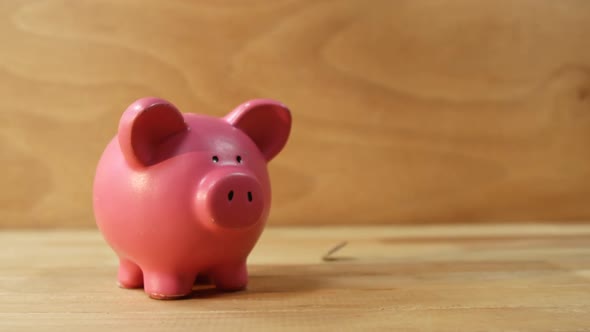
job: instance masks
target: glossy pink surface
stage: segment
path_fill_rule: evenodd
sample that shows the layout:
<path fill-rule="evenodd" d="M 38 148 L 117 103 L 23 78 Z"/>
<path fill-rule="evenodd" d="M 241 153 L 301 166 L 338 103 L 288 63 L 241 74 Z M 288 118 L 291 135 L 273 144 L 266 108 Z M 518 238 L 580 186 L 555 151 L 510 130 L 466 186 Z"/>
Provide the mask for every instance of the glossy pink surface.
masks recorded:
<path fill-rule="evenodd" d="M 267 163 L 279 153 L 287 142 L 291 125 L 290 112 L 285 106 L 273 100 L 259 99 L 244 103 L 222 118 L 180 112 L 171 104 L 158 98 L 144 98 L 133 103 L 124 113 L 121 119 L 117 136 L 108 144 L 99 162 L 94 183 L 94 209 L 97 224 L 105 239 L 118 255 L 120 260 L 118 279 L 119 285 L 126 288 L 143 288 L 153 298 L 167 299 L 185 296 L 190 293 L 197 276 L 209 279 L 221 290 L 239 290 L 247 286 L 246 260 L 264 228 L 270 207 L 271 193 Z"/>

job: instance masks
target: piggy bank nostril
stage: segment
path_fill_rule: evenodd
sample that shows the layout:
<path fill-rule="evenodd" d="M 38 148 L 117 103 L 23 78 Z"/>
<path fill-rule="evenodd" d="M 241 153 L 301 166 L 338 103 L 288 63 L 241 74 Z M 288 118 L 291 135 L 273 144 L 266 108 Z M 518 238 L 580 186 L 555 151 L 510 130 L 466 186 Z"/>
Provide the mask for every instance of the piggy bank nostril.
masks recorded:
<path fill-rule="evenodd" d="M 253 198 L 252 192 L 248 191 L 247 195 L 248 197 L 248 201 L 251 202 L 252 202 Z"/>
<path fill-rule="evenodd" d="M 228 194 L 228 200 L 231 201 L 232 201 L 234 195 L 234 191 L 232 189 Z"/>

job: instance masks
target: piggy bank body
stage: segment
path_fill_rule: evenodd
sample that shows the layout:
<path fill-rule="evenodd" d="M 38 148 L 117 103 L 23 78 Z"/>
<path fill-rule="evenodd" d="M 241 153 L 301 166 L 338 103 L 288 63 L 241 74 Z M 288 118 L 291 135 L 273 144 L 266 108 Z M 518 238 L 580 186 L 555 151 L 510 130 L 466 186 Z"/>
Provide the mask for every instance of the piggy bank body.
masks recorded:
<path fill-rule="evenodd" d="M 288 139 L 291 123 L 290 113 L 286 107 L 276 101 L 261 99 L 244 103 L 222 118 L 179 112 L 171 103 L 155 98 L 144 98 L 133 103 L 124 113 L 121 119 L 117 136 L 108 144 L 98 164 L 93 189 L 93 199 L 96 222 L 104 237 L 119 257 L 118 284 L 125 288 L 144 288 L 151 298 L 170 299 L 189 295 L 197 277 L 205 277 L 222 290 L 237 290 L 245 288 L 248 280 L 246 261 L 265 225 L 271 202 L 271 189 L 266 164 L 280 152 Z"/>

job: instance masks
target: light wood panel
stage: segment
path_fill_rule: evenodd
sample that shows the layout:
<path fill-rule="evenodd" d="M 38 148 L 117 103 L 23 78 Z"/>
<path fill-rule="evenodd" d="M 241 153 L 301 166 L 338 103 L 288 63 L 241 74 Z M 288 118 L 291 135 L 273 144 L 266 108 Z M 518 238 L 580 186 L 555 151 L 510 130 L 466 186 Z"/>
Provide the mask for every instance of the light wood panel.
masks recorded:
<path fill-rule="evenodd" d="M 389 226 L 373 227 L 271 228 L 266 231 L 250 259 L 250 284 L 247 292 L 219 293 L 208 287 L 197 287 L 192 298 L 178 301 L 152 301 L 140 290 L 126 290 L 115 287 L 116 259 L 96 231 L 6 231 L 0 233 L 0 260 L 2 267 L 0 290 L 0 331 L 101 331 L 112 328 L 123 331 L 209 331 L 213 330 L 242 331 L 420 331 L 583 331 L 590 325 L 590 225 L 554 225 L 401 227 Z M 321 258 L 329 249 L 344 240 L 349 244 L 332 255 L 333 260 L 324 263 Z"/>
<path fill-rule="evenodd" d="M 132 1 L 1 1 L 0 5 L 0 165 L 0 226 L 92 226 L 90 189 L 95 165 L 106 142 L 114 135 L 120 114 L 130 102 L 144 95 L 157 95 L 173 101 L 183 111 L 222 115 L 241 102 L 258 96 L 279 99 L 291 107 L 295 118 L 292 138 L 283 154 L 271 165 L 275 197 L 270 224 L 461 222 L 528 220 L 581 220 L 590 217 L 590 2 L 584 1 L 314 1 Z"/>

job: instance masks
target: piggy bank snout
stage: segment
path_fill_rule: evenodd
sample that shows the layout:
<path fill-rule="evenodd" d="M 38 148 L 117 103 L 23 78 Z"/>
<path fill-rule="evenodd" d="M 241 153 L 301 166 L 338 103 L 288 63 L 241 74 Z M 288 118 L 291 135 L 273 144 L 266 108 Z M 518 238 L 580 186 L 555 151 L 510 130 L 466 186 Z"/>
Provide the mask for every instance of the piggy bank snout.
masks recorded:
<path fill-rule="evenodd" d="M 237 172 L 226 174 L 212 174 L 208 179 L 208 185 L 201 189 L 207 191 L 204 195 L 199 196 L 204 197 L 203 208 L 206 209 L 206 213 L 213 222 L 222 227 L 238 228 L 252 225 L 260 221 L 263 212 L 264 206 L 262 187 L 260 183 L 254 176 L 244 173 Z"/>

